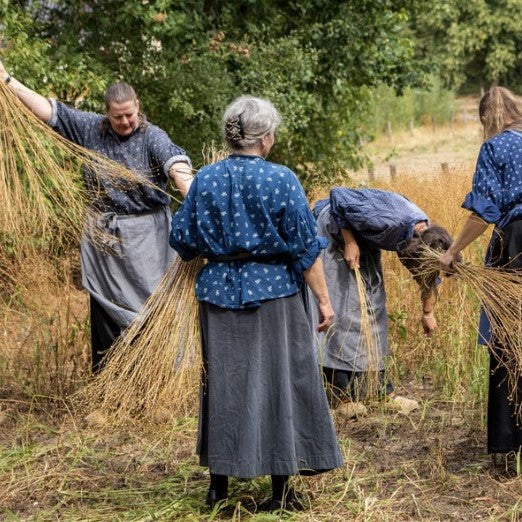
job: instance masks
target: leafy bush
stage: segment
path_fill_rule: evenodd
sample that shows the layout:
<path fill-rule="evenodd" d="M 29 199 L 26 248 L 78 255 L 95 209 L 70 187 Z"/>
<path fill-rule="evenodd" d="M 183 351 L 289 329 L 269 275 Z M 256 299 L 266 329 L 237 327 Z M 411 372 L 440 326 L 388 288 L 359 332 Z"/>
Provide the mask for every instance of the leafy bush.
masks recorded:
<path fill-rule="evenodd" d="M 225 106 L 237 95 L 249 93 L 272 98 L 282 113 L 285 122 L 272 158 L 292 167 L 310 161 L 353 168 L 361 165 L 360 144 L 366 137 L 363 128 L 370 102 L 369 89 L 382 83 L 398 90 L 421 80 L 414 62 L 413 36 L 405 31 L 408 24 L 408 3 L 400 0 L 365 0 L 360 2 L 316 0 L 289 2 L 273 0 L 226 2 L 222 0 L 191 0 L 181 3 L 164 0 L 109 0 L 102 2 L 67 0 L 52 2 L 0 0 L 0 19 L 8 48 L 5 54 L 5 62 L 24 83 L 45 95 L 54 95 L 87 110 L 101 110 L 105 87 L 114 80 L 123 79 L 134 85 L 149 119 L 166 130 L 176 142 L 187 149 L 196 164 L 200 164 L 203 145 L 220 140 L 219 122 Z"/>

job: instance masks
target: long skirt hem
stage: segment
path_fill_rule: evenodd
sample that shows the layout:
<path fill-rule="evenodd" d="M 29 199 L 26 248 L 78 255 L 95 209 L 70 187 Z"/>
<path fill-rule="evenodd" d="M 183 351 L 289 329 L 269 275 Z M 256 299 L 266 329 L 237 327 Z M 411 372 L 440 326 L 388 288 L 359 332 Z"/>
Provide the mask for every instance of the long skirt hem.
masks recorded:
<path fill-rule="evenodd" d="M 333 454 L 329 455 L 322 455 L 313 459 L 305 459 L 293 461 L 280 461 L 267 464 L 261 464 L 253 469 L 248 466 L 238 466 L 237 463 L 228 461 L 211 460 L 204 456 L 200 456 L 200 465 L 209 468 L 210 473 L 229 476 L 244 479 L 249 479 L 265 475 L 294 475 L 298 474 L 311 475 L 331 470 L 340 467 L 339 454 Z"/>

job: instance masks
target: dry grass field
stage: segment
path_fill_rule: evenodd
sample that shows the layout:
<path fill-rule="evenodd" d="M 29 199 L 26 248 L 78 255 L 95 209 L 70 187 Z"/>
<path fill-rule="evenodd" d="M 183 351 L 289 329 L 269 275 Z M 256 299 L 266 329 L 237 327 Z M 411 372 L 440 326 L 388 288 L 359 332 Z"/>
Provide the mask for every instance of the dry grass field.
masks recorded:
<path fill-rule="evenodd" d="M 476 346 L 477 300 L 467 287 L 452 278 L 444 278 L 436 311 L 439 328 L 434 338 L 424 338 L 420 324 L 421 308 L 417 287 L 393 254 L 384 256 L 392 353 L 389 370 L 399 394 L 419 400 L 420 409 L 408 415 L 388 411 L 384 403 L 368 404 L 368 414 L 357 418 L 335 417 L 345 459 L 345 468 L 316 477 L 296 478 L 297 488 L 309 493 L 310 507 L 303 512 L 283 515 L 256 514 L 256 504 L 270 493 L 269 477 L 231 483 L 229 504 L 210 513 L 204 504 L 209 473 L 198 466 L 194 450 L 197 425 L 196 406 L 184 417 L 166 420 L 153 426 L 115 426 L 87 424 L 81 411 L 74 411 L 70 395 L 87 381 L 88 322 L 87 299 L 79 284 L 76 254 L 69 257 L 60 265 L 46 265 L 42 259 L 27 260 L 17 268 L 26 283 L 11 286 L 0 270 L 1 288 L 10 288 L 0 296 L 1 341 L 0 355 L 0 519 L 46 521 L 260 520 L 389 521 L 420 520 L 522 520 L 522 485 L 519 460 L 493 462 L 485 452 L 485 423 L 488 357 L 484 348 Z M 455 232 L 467 215 L 459 206 L 469 188 L 474 159 L 480 144 L 480 129 L 475 121 L 457 121 L 452 127 L 415 129 L 394 135 L 391 142 L 386 136 L 367 146 L 367 154 L 374 159 L 376 178 L 372 185 L 401 192 L 426 210 L 431 219 Z M 473 245 L 465 253 L 466 260 L 481 264 L 485 241 Z M 354 173 L 347 184 L 368 184 L 366 172 Z M 397 166 L 397 176 L 391 181 L 388 164 L 393 160 Z M 441 163 L 450 165 L 443 173 Z"/>

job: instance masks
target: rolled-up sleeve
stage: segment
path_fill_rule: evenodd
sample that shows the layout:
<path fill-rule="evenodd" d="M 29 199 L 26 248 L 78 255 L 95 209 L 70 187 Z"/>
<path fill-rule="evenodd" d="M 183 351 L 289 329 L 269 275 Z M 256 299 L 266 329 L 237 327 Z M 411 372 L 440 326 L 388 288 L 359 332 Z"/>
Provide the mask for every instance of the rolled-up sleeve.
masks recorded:
<path fill-rule="evenodd" d="M 73 142 L 83 146 L 89 129 L 93 126 L 97 126 L 103 117 L 99 114 L 82 111 L 68 106 L 61 102 L 50 99 L 52 110 L 52 114 L 50 119 L 47 124 L 54 130 L 67 139 Z"/>
<path fill-rule="evenodd" d="M 317 235 L 317 225 L 312 213 L 308 207 L 304 192 L 301 187 L 294 196 L 294 205 L 290 206 L 286 214 L 283 226 L 283 236 L 286 242 L 288 248 L 288 252 L 293 261 L 292 265 L 295 272 L 301 273 L 311 267 L 321 252 L 326 247 L 328 243 L 326 239 Z"/>
<path fill-rule="evenodd" d="M 168 135 L 161 129 L 155 126 L 151 126 L 149 141 L 149 149 L 152 155 L 153 163 L 159 166 L 165 175 L 168 175 L 168 171 L 174 163 L 181 162 L 187 163 L 188 167 L 192 167 L 191 161 L 184 149 L 181 148 L 172 142 Z"/>
<path fill-rule="evenodd" d="M 472 191 L 466 195 L 462 207 L 467 209 L 477 214 L 488 223 L 497 223 L 500 219 L 502 215 L 502 181 L 500 168 L 495 159 L 493 146 L 489 143 L 484 143 L 480 151 L 473 180 Z"/>
<path fill-rule="evenodd" d="M 184 261 L 188 261 L 198 256 L 199 252 L 197 248 L 197 231 L 196 208 L 196 195 L 197 185 L 196 180 L 191 185 L 189 192 L 178 210 L 174 215 L 172 219 L 172 225 L 169 240 L 170 246 L 177 251 L 180 256 Z"/>

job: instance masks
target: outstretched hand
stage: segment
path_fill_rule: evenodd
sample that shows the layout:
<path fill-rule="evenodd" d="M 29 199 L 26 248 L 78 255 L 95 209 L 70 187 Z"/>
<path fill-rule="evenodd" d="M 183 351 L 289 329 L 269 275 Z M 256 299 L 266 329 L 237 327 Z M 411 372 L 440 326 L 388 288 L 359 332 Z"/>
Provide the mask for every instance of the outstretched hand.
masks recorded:
<path fill-rule="evenodd" d="M 442 254 L 439 258 L 439 265 L 440 267 L 444 272 L 451 273 L 453 272 L 453 266 L 452 268 L 453 263 L 456 259 L 457 256 L 454 254 L 449 250 L 448 250 Z"/>

